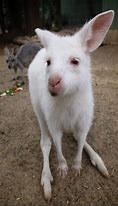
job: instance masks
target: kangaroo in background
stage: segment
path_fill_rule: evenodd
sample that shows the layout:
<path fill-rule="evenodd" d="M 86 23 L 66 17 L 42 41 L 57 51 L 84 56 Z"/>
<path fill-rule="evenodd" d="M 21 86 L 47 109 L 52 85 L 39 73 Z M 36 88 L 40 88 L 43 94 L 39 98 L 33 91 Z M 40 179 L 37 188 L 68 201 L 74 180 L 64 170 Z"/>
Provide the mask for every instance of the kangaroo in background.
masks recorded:
<path fill-rule="evenodd" d="M 105 176 L 108 177 L 108 172 L 103 161 L 87 142 L 86 139 L 92 123 L 94 107 L 94 101 L 92 88 L 91 69 L 90 53 L 99 47 L 108 31 L 113 20 L 114 15 L 114 11 L 110 10 L 111 11 L 104 12 L 96 16 L 82 27 L 79 32 L 77 32 L 72 36 L 66 36 L 62 37 L 46 30 L 37 29 L 35 30 L 44 48 L 40 50 L 30 65 L 28 72 L 29 82 L 29 87 L 33 108 L 39 122 L 41 131 L 41 138 L 40 143 L 43 156 L 43 168 L 41 178 L 41 183 L 44 189 L 45 198 L 49 201 L 51 198 L 51 182 L 54 180 L 50 169 L 49 157 L 52 143 L 53 140 L 57 153 L 59 174 L 64 177 L 68 171 L 68 164 L 62 152 L 61 140 L 64 131 L 72 131 L 77 142 L 78 148 L 77 154 L 74 160 L 73 167 L 78 174 L 80 174 L 83 148 L 87 152 L 93 165 L 97 167 L 100 172 Z"/>
<path fill-rule="evenodd" d="M 9 69 L 13 69 L 16 75 L 17 75 L 17 69 L 19 68 L 21 72 L 22 76 L 24 76 L 24 72 L 26 72 L 26 67 L 27 69 L 37 53 L 42 47 L 39 43 L 40 42 L 29 42 L 25 44 L 20 47 L 18 50 L 18 47 L 16 51 L 16 49 L 11 49 L 11 50 L 6 47 L 4 50 L 5 52 L 6 62 L 8 66 Z"/>

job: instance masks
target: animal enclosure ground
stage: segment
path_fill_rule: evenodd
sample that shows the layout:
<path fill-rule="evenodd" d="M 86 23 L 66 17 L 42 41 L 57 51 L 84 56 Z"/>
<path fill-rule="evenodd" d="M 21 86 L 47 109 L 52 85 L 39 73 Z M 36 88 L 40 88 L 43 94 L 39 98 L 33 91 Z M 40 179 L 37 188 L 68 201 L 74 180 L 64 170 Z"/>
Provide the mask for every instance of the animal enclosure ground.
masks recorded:
<path fill-rule="evenodd" d="M 68 205 L 73 206 L 118 206 L 118 46 L 103 46 L 92 54 L 92 62 L 93 84 L 95 100 L 95 114 L 93 124 L 88 136 L 88 140 L 91 145 L 100 155 L 104 160 L 110 174 L 109 179 L 105 179 L 91 164 L 85 152 L 83 154 L 82 168 L 80 176 L 76 177 L 71 167 L 77 148 L 76 143 L 71 134 L 65 134 L 63 140 L 63 152 L 67 160 L 70 169 L 68 175 L 63 179 L 58 175 L 56 153 L 54 146 L 52 147 L 50 162 L 54 181 L 52 185 L 52 200 L 49 205 L 54 206 L 64 206 Z M 23 87 L 25 91 L 15 94 L 14 96 L 0 97 L 0 206 L 46 206 L 49 204 L 44 200 L 43 191 L 40 182 L 42 167 L 42 154 L 40 148 L 40 130 L 36 118 L 32 109 L 28 88 L 28 79 Z M 13 73 L 7 69 L 3 52 L 4 46 L 1 46 L 0 53 L 0 90 L 8 88 L 14 83 L 10 81 L 13 77 Z"/>

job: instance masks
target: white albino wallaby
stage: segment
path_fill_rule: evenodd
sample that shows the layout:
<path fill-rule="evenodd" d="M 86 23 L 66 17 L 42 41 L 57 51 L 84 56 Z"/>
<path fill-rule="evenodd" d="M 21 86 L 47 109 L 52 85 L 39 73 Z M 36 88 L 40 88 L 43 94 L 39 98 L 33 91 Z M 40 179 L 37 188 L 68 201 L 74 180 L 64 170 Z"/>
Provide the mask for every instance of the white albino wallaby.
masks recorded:
<path fill-rule="evenodd" d="M 51 139 L 54 143 L 57 151 L 59 173 L 63 176 L 67 175 L 68 168 L 66 160 L 62 153 L 61 142 L 63 131 L 72 131 L 77 142 L 78 146 L 78 151 L 74 161 L 73 168 L 80 174 L 83 147 L 88 154 L 93 165 L 97 167 L 100 172 L 105 176 L 108 176 L 108 172 L 103 161 L 100 157 L 91 147 L 86 141 L 86 138 L 92 122 L 93 116 L 93 109 L 94 105 L 92 88 L 91 73 L 90 53 L 96 49 L 102 42 L 112 22 L 114 14 L 114 11 L 111 10 L 100 14 L 84 25 L 83 28 L 72 36 L 61 37 L 48 31 L 37 29 L 35 30 L 44 48 L 40 50 L 31 64 L 28 71 L 29 81 L 29 86 L 33 107 L 39 122 L 41 130 L 41 148 L 43 155 L 43 169 L 41 179 L 41 183 L 44 188 L 45 199 L 50 200 L 51 196 L 51 182 L 53 178 L 50 170 L 49 157 L 51 146 Z"/>

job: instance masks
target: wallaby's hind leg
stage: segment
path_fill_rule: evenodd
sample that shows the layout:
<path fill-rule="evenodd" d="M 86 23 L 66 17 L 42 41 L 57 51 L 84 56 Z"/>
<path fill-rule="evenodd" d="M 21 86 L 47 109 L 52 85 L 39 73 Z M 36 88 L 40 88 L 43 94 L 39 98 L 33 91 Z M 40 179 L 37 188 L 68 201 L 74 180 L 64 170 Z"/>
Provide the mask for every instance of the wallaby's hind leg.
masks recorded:
<path fill-rule="evenodd" d="M 38 109 L 36 113 L 36 107 L 35 109 L 36 115 L 40 124 L 41 132 L 41 137 L 40 144 L 43 156 L 43 168 L 41 178 L 41 185 L 42 185 L 44 189 L 44 193 L 45 197 L 49 202 L 51 198 L 51 183 L 53 180 L 53 179 L 50 168 L 49 159 L 50 152 L 51 148 L 51 140 L 49 132 L 47 128 L 47 126 L 44 118 L 43 117 L 43 116 L 40 112 L 40 120 L 39 118 Z"/>
<path fill-rule="evenodd" d="M 17 83 L 17 67 L 14 67 L 15 76 L 13 80 L 15 79 L 15 83 Z"/>
<path fill-rule="evenodd" d="M 86 137 L 88 132 L 85 132 L 87 133 L 80 131 L 82 132 L 74 133 L 74 136 L 78 144 L 78 150 L 74 163 L 73 167 L 75 168 L 78 173 L 80 173 L 81 165 L 82 155 L 83 147 L 85 151 L 86 151 L 90 158 L 91 162 L 94 166 L 96 166 L 103 176 L 108 177 L 109 174 L 106 167 L 105 166 L 104 162 L 103 161 L 100 157 L 92 148 L 86 141 Z"/>
<path fill-rule="evenodd" d="M 104 162 L 103 161 L 100 157 L 92 148 L 86 141 L 84 147 L 85 150 L 88 154 L 90 158 L 91 162 L 94 166 L 96 166 L 103 176 L 108 177 L 109 175 L 109 174 L 106 167 L 105 166 Z"/>
<path fill-rule="evenodd" d="M 21 70 L 21 78 L 22 82 L 25 82 L 25 67 L 20 68 Z"/>
<path fill-rule="evenodd" d="M 51 198 L 51 181 L 53 181 L 53 179 L 50 169 L 49 160 L 49 156 L 51 148 L 51 142 L 50 138 L 45 130 L 45 133 L 42 128 L 41 130 L 41 141 L 40 143 L 43 156 L 43 167 L 41 179 L 41 184 L 44 188 L 44 192 L 45 198 L 49 201 Z"/>

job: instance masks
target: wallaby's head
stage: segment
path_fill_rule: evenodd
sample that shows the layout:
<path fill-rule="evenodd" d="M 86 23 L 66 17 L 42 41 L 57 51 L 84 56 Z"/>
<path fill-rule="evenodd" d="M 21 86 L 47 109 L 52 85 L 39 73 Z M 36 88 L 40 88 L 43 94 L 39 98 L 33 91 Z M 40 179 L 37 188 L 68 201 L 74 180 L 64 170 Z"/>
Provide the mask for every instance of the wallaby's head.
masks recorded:
<path fill-rule="evenodd" d="M 111 10 L 100 14 L 95 17 L 87 23 L 76 33 L 72 36 L 67 36 L 61 37 L 55 34 L 48 31 L 44 30 L 37 29 L 35 30 L 40 40 L 46 51 L 44 59 L 46 72 L 47 86 L 51 95 L 55 96 L 60 95 L 70 94 L 77 91 L 81 86 L 81 85 L 88 86 L 88 81 L 90 74 L 90 53 L 97 49 L 102 42 L 113 20 L 114 12 Z"/>
<path fill-rule="evenodd" d="M 14 69 L 15 67 L 15 58 L 16 52 L 15 54 L 15 49 L 8 49 L 6 46 L 4 50 L 6 61 L 7 64 L 9 69 Z"/>

